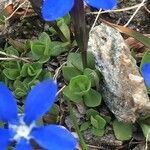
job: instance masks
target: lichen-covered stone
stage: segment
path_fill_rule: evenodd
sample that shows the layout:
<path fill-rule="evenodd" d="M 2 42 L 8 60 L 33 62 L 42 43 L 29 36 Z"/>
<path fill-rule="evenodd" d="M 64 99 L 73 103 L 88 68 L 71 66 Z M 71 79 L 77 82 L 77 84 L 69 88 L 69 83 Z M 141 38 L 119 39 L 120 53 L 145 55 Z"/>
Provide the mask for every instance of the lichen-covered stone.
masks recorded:
<path fill-rule="evenodd" d="M 150 100 L 147 94 L 147 91 L 142 77 L 139 72 L 135 59 L 131 55 L 130 50 L 126 44 L 125 44 L 124 40 L 121 35 L 118 31 L 104 24 L 101 24 L 93 29 L 90 34 L 88 46 L 88 51 L 91 51 L 95 57 L 96 62 L 96 66 L 103 76 L 102 90 L 103 98 L 105 102 L 109 108 L 120 121 L 131 122 L 135 122 L 140 116 L 145 114 L 150 113 Z"/>
<path fill-rule="evenodd" d="M 88 143 L 89 145 L 93 145 L 93 142 L 96 147 L 99 147 L 100 150 L 102 149 L 111 150 L 118 146 L 118 147 L 122 145 L 123 143 L 123 142 L 116 139 L 111 128 L 107 126 L 106 130 L 105 128 L 105 133 L 102 137 L 93 135 L 91 132 L 91 130 L 87 130 L 83 132 L 83 136 L 87 144 Z M 93 150 L 93 148 L 90 148 L 90 150 Z M 95 149 L 98 150 L 98 149 L 99 148 Z"/>

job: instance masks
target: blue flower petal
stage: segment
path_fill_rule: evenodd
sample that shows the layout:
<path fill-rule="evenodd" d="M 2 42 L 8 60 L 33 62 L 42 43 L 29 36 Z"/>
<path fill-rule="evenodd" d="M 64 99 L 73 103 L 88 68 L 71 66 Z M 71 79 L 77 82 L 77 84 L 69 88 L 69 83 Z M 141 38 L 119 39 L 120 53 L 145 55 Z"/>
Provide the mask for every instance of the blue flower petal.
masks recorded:
<path fill-rule="evenodd" d="M 74 0 L 64 0 L 66 1 L 62 0 L 43 0 L 43 4 L 41 10 L 42 16 L 44 20 L 48 21 L 52 21 L 64 16 L 65 15 L 70 11 L 73 6 L 74 2 Z"/>
<path fill-rule="evenodd" d="M 0 129 L 0 149 L 2 150 L 6 150 L 10 142 L 9 139 L 10 141 L 10 134 L 8 129 Z"/>
<path fill-rule="evenodd" d="M 34 121 L 35 121 L 44 115 L 44 113 L 46 113 L 53 104 L 55 100 L 56 96 L 57 88 L 57 84 L 52 80 L 46 80 L 38 84 L 31 90 L 26 99 L 25 106 L 25 114 L 24 121 L 28 124 L 29 124 Z"/>
<path fill-rule="evenodd" d="M 17 106 L 16 101 L 10 90 L 1 82 L 0 83 L 0 120 L 1 120 L 5 122 L 13 123 L 17 121 L 18 120 L 17 111 Z"/>
<path fill-rule="evenodd" d="M 32 130 L 31 135 L 38 144 L 42 147 L 48 150 L 75 150 L 77 145 L 77 141 L 73 135 L 65 128 L 63 126 L 55 125 L 47 125 L 49 126 L 35 128 Z"/>
<path fill-rule="evenodd" d="M 146 63 L 142 65 L 141 70 L 142 75 L 145 81 L 146 86 L 149 88 L 150 88 L 150 63 Z"/>
<path fill-rule="evenodd" d="M 87 4 L 92 6 L 93 7 L 100 9 L 105 9 L 103 10 L 111 9 L 115 7 L 116 7 L 117 3 L 117 0 L 84 0 Z"/>
<path fill-rule="evenodd" d="M 29 142 L 29 141 L 26 140 L 22 138 L 17 144 L 15 150 L 33 150 Z"/>

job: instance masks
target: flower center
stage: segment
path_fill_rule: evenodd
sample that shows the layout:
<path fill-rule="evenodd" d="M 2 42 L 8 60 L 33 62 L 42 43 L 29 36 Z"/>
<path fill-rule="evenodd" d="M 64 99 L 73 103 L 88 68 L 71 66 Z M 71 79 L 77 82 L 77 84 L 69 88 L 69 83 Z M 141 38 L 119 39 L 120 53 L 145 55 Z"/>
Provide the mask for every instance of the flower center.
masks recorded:
<path fill-rule="evenodd" d="M 29 136 L 30 132 L 31 131 L 29 127 L 25 125 L 21 125 L 19 126 L 18 126 L 16 130 L 16 134 L 20 137 L 27 138 Z"/>
<path fill-rule="evenodd" d="M 14 125 L 10 124 L 12 125 L 9 125 L 9 127 L 14 133 L 13 140 L 17 141 L 21 139 L 22 138 L 27 139 L 25 140 L 30 140 L 31 136 L 30 137 L 30 132 L 31 132 L 34 126 L 34 124 L 32 124 L 29 126 L 25 125 L 27 124 Z"/>
<path fill-rule="evenodd" d="M 9 130 L 10 128 L 13 132 L 13 140 L 18 141 L 22 138 L 27 139 L 25 140 L 30 140 L 31 138 L 30 134 L 32 130 L 35 126 L 35 123 L 29 124 L 31 125 L 26 125 L 22 118 L 23 117 L 19 117 L 20 121 L 19 119 L 19 124 L 9 124 Z"/>

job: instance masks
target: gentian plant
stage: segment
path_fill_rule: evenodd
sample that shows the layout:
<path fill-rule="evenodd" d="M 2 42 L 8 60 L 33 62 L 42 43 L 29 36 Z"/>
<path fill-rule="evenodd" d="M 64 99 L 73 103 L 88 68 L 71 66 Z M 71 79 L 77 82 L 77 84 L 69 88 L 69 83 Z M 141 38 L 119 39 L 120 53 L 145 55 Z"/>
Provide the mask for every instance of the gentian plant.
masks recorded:
<path fill-rule="evenodd" d="M 46 80 L 36 85 L 29 93 L 26 99 L 24 111 L 24 114 L 17 114 L 17 104 L 15 99 L 10 90 L 1 82 L 0 83 L 0 120 L 7 123 L 8 127 L 9 128 L 0 128 L 0 149 L 2 150 L 6 150 L 8 145 L 15 140 L 16 144 L 16 150 L 31 150 L 33 149 L 30 143 L 30 140 L 33 140 L 43 148 L 49 150 L 62 150 L 62 148 L 65 150 L 74 150 L 77 144 L 77 142 L 73 135 L 64 127 L 59 125 L 54 125 L 38 126 L 36 125 L 36 121 L 44 115 L 44 113 L 48 111 L 55 101 L 57 89 L 57 85 L 54 81 L 50 80 Z"/>
<path fill-rule="evenodd" d="M 150 63 L 144 63 L 141 68 L 141 72 L 144 79 L 145 83 L 149 90 L 150 88 Z"/>
<path fill-rule="evenodd" d="M 54 0 L 43 0 L 42 8 L 41 13 L 42 11 L 42 15 L 44 19 L 44 20 L 48 21 L 52 21 L 64 16 L 65 15 L 70 11 L 76 2 L 78 0 L 56 0 L 58 1 Z M 116 7 L 116 0 L 84 0 L 85 3 L 93 7 L 100 9 L 100 8 L 103 9 L 112 9 L 115 5 Z"/>
<path fill-rule="evenodd" d="M 105 9 L 110 9 L 114 8 L 117 4 L 117 0 L 64 0 L 66 1 L 62 0 L 30 0 L 31 3 L 34 9 L 42 18 L 44 20 L 52 23 L 50 23 L 60 36 L 63 41 L 67 41 L 67 40 L 61 31 L 57 26 L 57 23 L 54 21 L 64 16 L 71 11 L 72 20 L 74 27 L 75 32 L 75 36 L 77 43 L 82 55 L 82 60 L 84 68 L 86 67 L 86 62 L 87 62 L 86 58 L 86 54 L 88 38 L 88 32 L 86 28 L 85 18 L 84 5 L 85 4 L 89 5 L 98 9 L 102 9 L 107 10 Z"/>

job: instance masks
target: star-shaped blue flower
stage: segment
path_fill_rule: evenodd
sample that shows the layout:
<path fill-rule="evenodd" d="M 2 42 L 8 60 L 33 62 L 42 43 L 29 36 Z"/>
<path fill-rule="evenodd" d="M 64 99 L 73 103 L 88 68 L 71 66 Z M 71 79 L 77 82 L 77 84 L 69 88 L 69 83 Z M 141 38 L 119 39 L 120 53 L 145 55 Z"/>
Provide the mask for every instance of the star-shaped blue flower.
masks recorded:
<path fill-rule="evenodd" d="M 1 82 L 0 83 L 0 120 L 7 123 L 8 124 L 8 128 L 0 128 L 0 149 L 2 150 L 6 150 L 11 141 L 15 141 L 17 142 L 16 146 L 16 150 L 33 150 L 32 146 L 30 144 L 30 140 L 34 140 L 43 148 L 47 150 L 74 150 L 77 144 L 77 142 L 73 135 L 66 129 L 62 126 L 58 125 L 36 126 L 35 122 L 47 112 L 54 102 L 56 97 L 57 88 L 57 84 L 54 81 L 50 80 L 46 80 L 36 85 L 29 93 L 26 99 L 25 106 L 24 114 L 17 114 L 17 106 L 16 101 L 10 90 Z"/>
<path fill-rule="evenodd" d="M 41 12 L 42 12 L 43 19 L 47 21 L 52 21 L 64 16 L 65 15 L 71 10 L 74 4 L 75 0 L 43 0 L 42 8 Z M 84 0 L 84 2 L 93 7 L 100 9 L 100 8 L 105 10 L 107 9 L 111 9 L 116 6 L 117 0 Z"/>
<path fill-rule="evenodd" d="M 150 63 L 144 63 L 141 68 L 141 72 L 144 79 L 145 83 L 148 88 L 150 88 Z"/>

